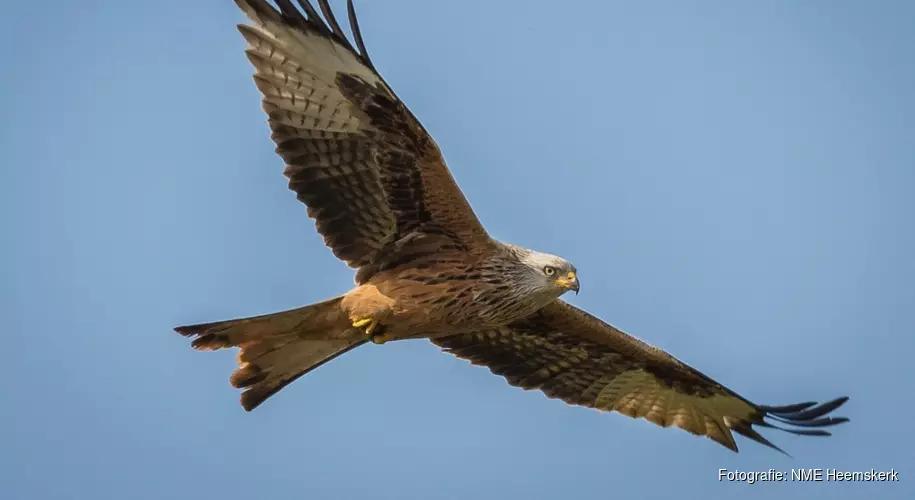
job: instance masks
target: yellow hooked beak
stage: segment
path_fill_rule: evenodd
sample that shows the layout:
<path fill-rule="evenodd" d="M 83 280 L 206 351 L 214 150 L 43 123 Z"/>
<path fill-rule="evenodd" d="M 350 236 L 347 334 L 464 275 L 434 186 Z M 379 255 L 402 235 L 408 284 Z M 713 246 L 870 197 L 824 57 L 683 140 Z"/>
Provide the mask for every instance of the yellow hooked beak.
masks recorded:
<path fill-rule="evenodd" d="M 577 294 L 580 288 L 580 284 L 576 274 L 574 271 L 569 273 L 564 277 L 556 278 L 555 283 L 556 285 L 566 289 L 574 291 Z"/>

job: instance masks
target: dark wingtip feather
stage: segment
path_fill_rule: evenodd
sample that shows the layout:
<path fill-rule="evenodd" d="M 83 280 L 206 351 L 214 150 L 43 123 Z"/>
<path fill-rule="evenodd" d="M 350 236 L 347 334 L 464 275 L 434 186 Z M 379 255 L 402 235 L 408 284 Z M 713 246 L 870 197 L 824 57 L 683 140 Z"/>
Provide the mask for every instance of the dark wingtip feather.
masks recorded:
<path fill-rule="evenodd" d="M 801 411 L 816 405 L 816 402 L 804 402 L 790 405 L 776 406 L 760 406 L 760 408 L 767 412 L 776 413 L 791 413 Z"/>
<path fill-rule="evenodd" d="M 339 24 L 327 0 L 318 0 L 319 6 L 337 41 L 355 53 L 356 52 L 350 43 L 345 33 Z"/>
<path fill-rule="evenodd" d="M 274 22 L 279 22 L 283 19 L 281 13 L 264 0 L 235 0 L 236 5 L 244 11 L 250 9 L 259 17 Z"/>
<path fill-rule="evenodd" d="M 847 417 L 824 417 L 822 418 L 818 418 L 806 421 L 787 421 L 779 419 L 775 419 L 780 423 L 784 423 L 800 427 L 827 427 L 836 425 L 850 421 Z M 776 417 L 770 417 L 774 419 Z"/>
<path fill-rule="evenodd" d="M 296 25 L 303 27 L 308 26 L 308 20 L 291 2 L 291 0 L 275 0 L 275 2 L 280 9 L 281 14 L 289 21 Z"/>
<path fill-rule="evenodd" d="M 286 23 L 292 26 L 313 31 L 332 39 L 353 53 L 369 68 L 377 72 L 376 68 L 368 55 L 356 16 L 352 0 L 347 0 L 347 8 L 348 18 L 356 46 L 352 44 L 336 18 L 327 0 L 317 0 L 321 15 L 309 0 L 296 0 L 301 11 L 294 6 L 290 0 L 274 0 L 279 9 L 274 7 L 264 0 L 235 0 L 236 4 L 245 11 L 250 10 L 263 19 L 279 23 Z"/>
<path fill-rule="evenodd" d="M 837 409 L 850 399 L 846 397 L 842 397 L 820 404 L 809 402 L 780 406 L 758 406 L 761 413 L 757 420 L 749 423 L 742 422 L 738 425 L 733 426 L 732 430 L 742 435 L 776 450 L 790 457 L 791 456 L 767 440 L 750 426 L 756 425 L 802 436 L 831 436 L 830 432 L 819 428 L 832 426 L 851 421 L 845 417 L 824 416 Z M 781 425 L 777 425 L 764 419 L 769 419 Z"/>
<path fill-rule="evenodd" d="M 365 45 L 352 0 L 347 0 L 347 11 L 349 21 L 357 47 L 363 62 L 371 69 L 377 71 L 370 57 Z"/>
<path fill-rule="evenodd" d="M 730 427 L 733 431 L 756 442 L 775 450 L 787 456 L 791 457 L 792 456 L 753 429 L 751 425 L 741 421 L 741 425 L 737 425 Z M 733 451 L 738 452 L 736 445 Z"/>
<path fill-rule="evenodd" d="M 317 24 L 321 24 L 328 34 L 331 32 L 325 28 L 328 28 L 320 21 L 320 17 L 316 9 L 312 5 L 309 0 L 297 0 L 297 2 L 303 10 L 305 10 L 307 15 L 309 19 L 313 20 Z"/>
<path fill-rule="evenodd" d="M 802 409 L 796 410 L 792 407 L 784 407 L 762 406 L 759 407 L 761 411 L 765 412 L 765 416 L 772 418 L 782 423 L 801 426 L 824 426 L 835 425 L 849 420 L 843 417 L 830 417 L 820 418 L 837 409 L 847 402 L 850 399 L 846 396 L 814 406 L 807 406 Z M 791 408 L 787 411 L 784 409 Z"/>

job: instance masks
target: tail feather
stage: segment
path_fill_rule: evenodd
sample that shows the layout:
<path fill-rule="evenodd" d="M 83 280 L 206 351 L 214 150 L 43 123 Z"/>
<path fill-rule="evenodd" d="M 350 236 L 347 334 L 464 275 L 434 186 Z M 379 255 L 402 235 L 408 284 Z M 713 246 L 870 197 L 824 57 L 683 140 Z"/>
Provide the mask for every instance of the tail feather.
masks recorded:
<path fill-rule="evenodd" d="M 338 297 L 326 301 L 282 312 L 248 318 L 176 327 L 178 334 L 193 338 L 192 347 L 199 350 L 214 350 L 231 347 L 239 347 L 238 367 L 230 377 L 230 383 L 237 388 L 245 389 L 241 395 L 241 404 L 245 410 L 251 411 L 275 393 L 305 374 L 366 342 L 360 331 L 352 328 L 340 305 L 342 298 Z"/>

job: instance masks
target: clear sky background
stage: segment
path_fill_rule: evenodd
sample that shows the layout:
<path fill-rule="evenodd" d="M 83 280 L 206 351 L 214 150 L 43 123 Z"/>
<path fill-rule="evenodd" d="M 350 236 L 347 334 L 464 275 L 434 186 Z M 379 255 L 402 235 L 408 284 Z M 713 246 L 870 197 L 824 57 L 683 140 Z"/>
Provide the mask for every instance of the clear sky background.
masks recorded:
<path fill-rule="evenodd" d="M 504 240 L 565 256 L 579 268 L 583 289 L 570 301 L 681 358 L 754 401 L 774 405 L 851 395 L 841 414 L 853 418 L 826 440 L 767 432 L 794 460 L 740 438 L 740 455 L 678 430 L 562 404 L 520 389 L 421 340 L 362 348 L 297 381 L 252 414 L 244 413 L 228 381 L 236 352 L 200 353 L 170 329 L 177 325 L 278 311 L 344 293 L 353 274 L 324 247 L 281 173 L 235 24 L 244 18 L 230 0 L 56 1 L 0 3 L 0 42 L 4 48 L 0 82 L 0 198 L 3 337 L 0 494 L 5 499 L 446 499 L 771 498 L 913 498 L 915 487 L 912 375 L 915 256 L 915 3 L 906 1 L 512 1 L 361 0 L 357 3 L 367 43 L 379 69 L 439 142 L 458 181 L 491 234 Z M 718 468 L 756 470 L 808 468 L 900 470 L 900 483 L 718 483 Z"/>

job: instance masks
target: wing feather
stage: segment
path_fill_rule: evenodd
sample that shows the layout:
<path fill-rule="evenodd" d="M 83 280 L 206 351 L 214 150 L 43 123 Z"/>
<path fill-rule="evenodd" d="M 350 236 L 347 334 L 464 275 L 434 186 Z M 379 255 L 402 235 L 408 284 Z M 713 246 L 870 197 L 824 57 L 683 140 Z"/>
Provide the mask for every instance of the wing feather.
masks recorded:
<path fill-rule="evenodd" d="M 734 451 L 738 448 L 731 431 L 777 450 L 782 451 L 758 433 L 752 426 L 768 427 L 800 435 L 830 435 L 822 428 L 845 422 L 847 418 L 826 416 L 849 399 L 841 398 L 818 405 L 809 402 L 783 406 L 764 406 L 753 403 L 663 351 L 632 337 L 591 315 L 562 301 L 556 301 L 532 316 L 495 330 L 462 334 L 431 340 L 447 352 L 489 368 L 493 373 L 505 377 L 510 384 L 526 389 L 538 389 L 551 398 L 557 398 L 571 404 L 617 412 L 635 418 L 643 418 L 661 427 L 676 426 L 693 434 L 705 436 Z"/>
<path fill-rule="evenodd" d="M 317 1 L 323 18 L 308 0 L 298 0 L 299 9 L 289 0 L 277 1 L 278 10 L 264 0 L 235 0 L 253 24 L 238 27 L 248 44 L 247 57 L 256 70 L 254 76 L 279 154 L 286 163 L 285 175 L 327 244 L 337 257 L 358 269 L 357 282 L 364 282 L 380 269 L 401 264 L 405 241 L 418 241 L 417 235 L 441 237 L 450 247 L 475 255 L 482 255 L 492 243 L 450 173 L 435 142 L 377 72 L 369 59 L 351 0 L 346 4 L 356 46 L 350 43 L 326 0 Z"/>

